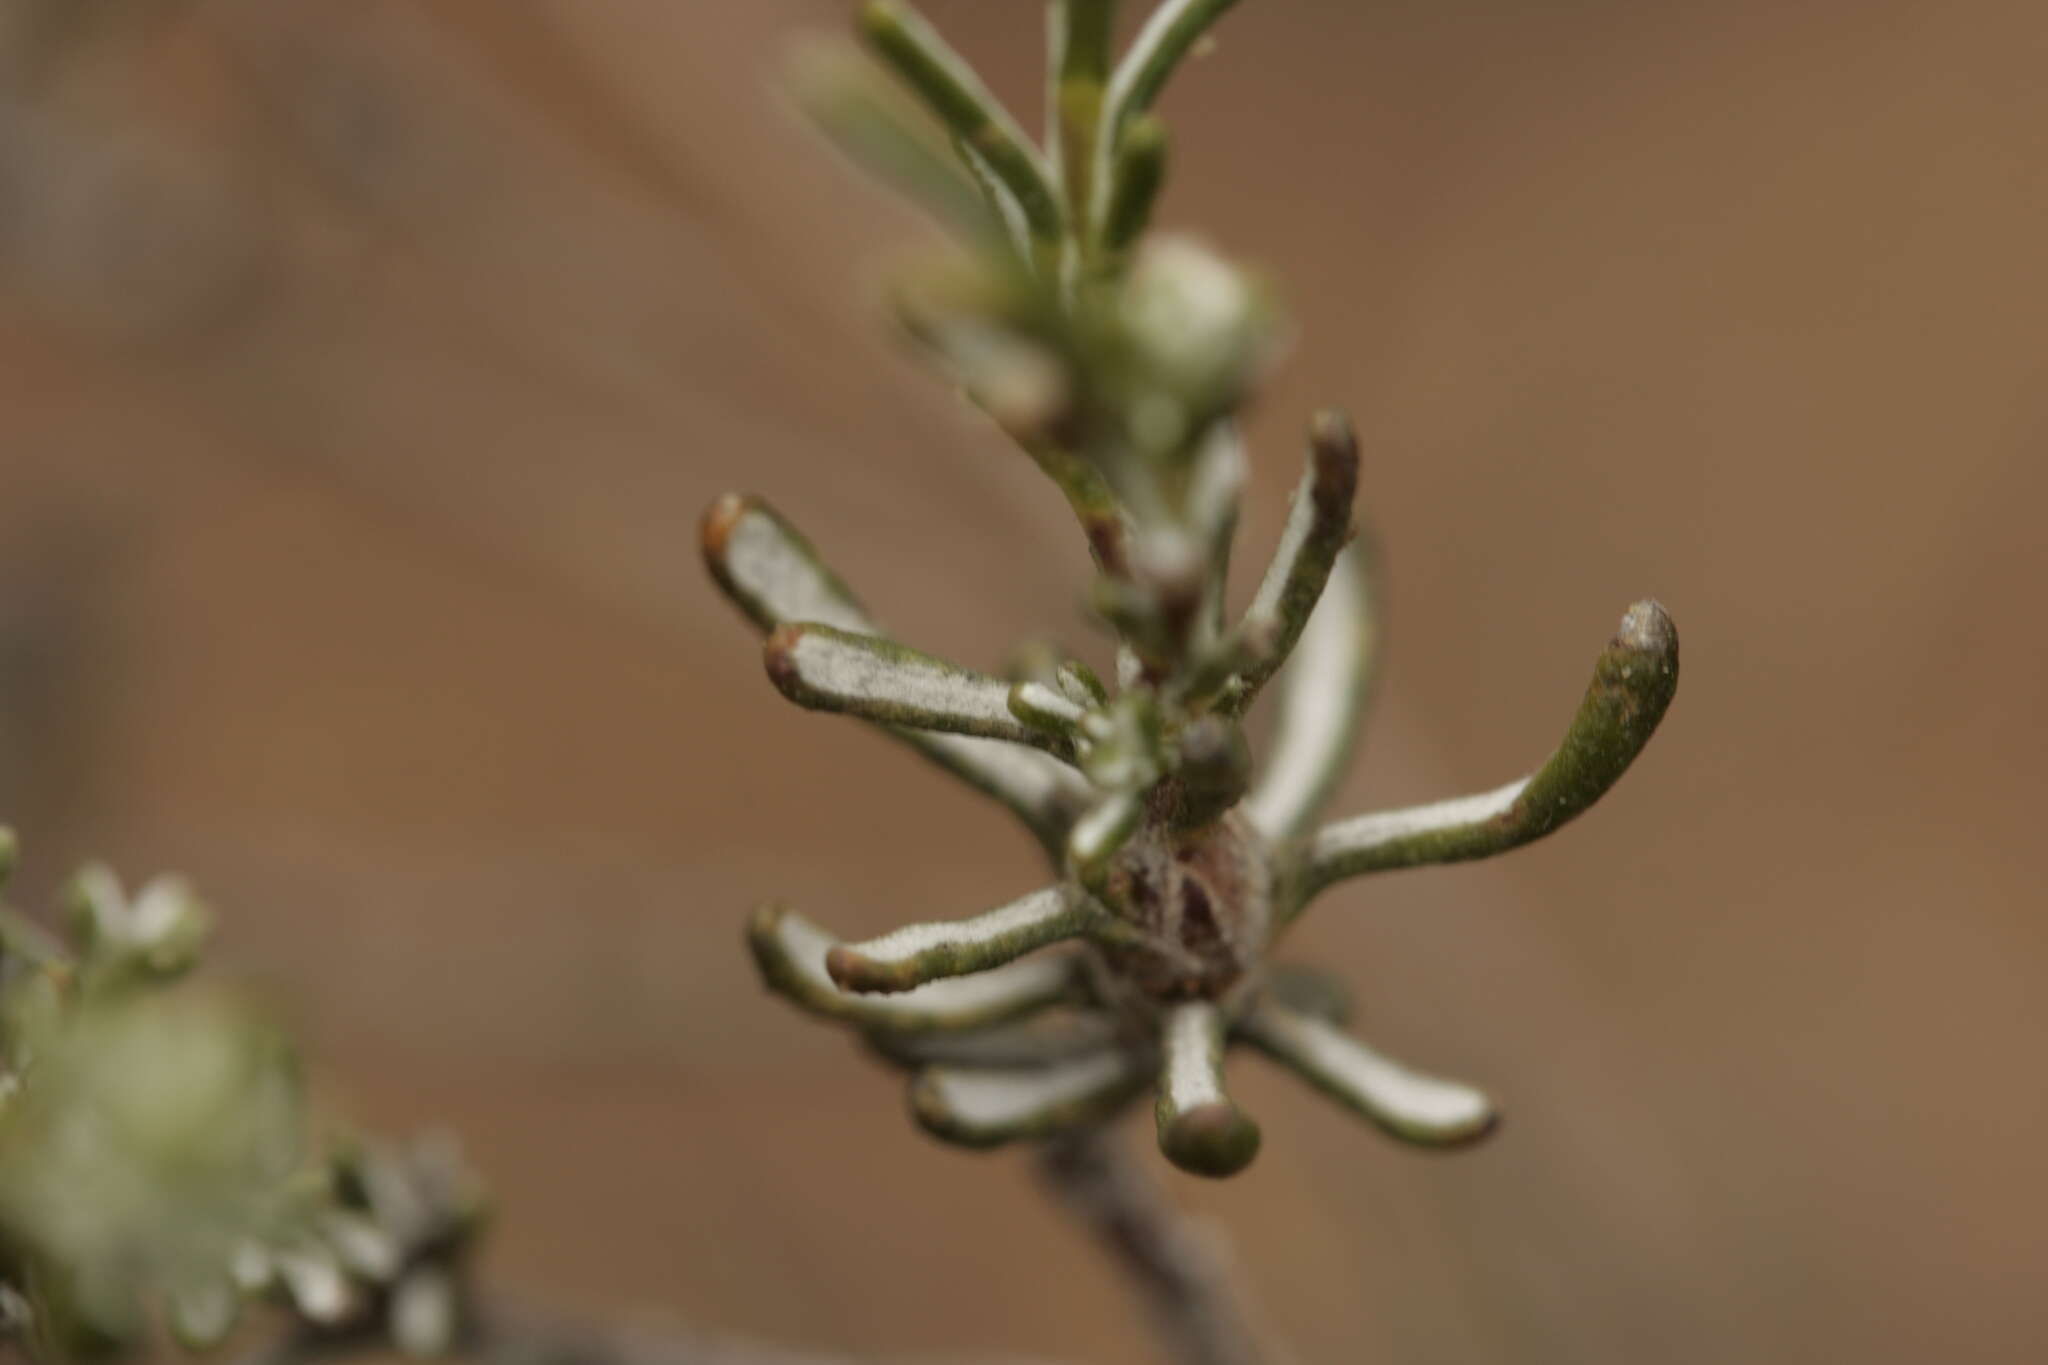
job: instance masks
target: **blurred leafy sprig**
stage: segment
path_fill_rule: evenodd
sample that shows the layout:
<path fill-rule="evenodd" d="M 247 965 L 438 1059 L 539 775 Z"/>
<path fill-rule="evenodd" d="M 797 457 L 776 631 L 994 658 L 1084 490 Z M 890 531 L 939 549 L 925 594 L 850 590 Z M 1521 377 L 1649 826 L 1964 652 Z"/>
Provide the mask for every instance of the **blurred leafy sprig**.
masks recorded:
<path fill-rule="evenodd" d="M 437 1355 L 455 1343 L 462 1319 L 464 1262 L 485 1213 L 479 1183 L 444 1138 L 399 1145 L 354 1138 L 314 1144 L 297 1057 L 287 1037 L 255 1010 L 220 987 L 186 979 L 198 961 L 213 918 L 185 882 L 160 877 L 130 896 L 110 869 L 95 864 L 75 875 L 63 894 L 64 936 L 8 905 L 0 910 L 0 1325 L 33 1353 L 55 1360 L 107 1355 L 148 1345 L 163 1331 L 192 1350 L 226 1341 L 251 1302 L 269 1303 L 311 1336 L 376 1337 L 412 1354 Z M 14 837 L 0 830 L 0 874 L 14 863 Z"/>

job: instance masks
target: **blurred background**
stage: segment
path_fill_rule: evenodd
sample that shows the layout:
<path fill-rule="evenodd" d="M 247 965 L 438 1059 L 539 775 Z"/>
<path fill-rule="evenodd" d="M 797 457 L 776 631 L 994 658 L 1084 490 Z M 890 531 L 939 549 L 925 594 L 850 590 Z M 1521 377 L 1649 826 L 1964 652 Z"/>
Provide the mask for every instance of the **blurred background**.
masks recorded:
<path fill-rule="evenodd" d="M 7 0 L 0 30 L 0 806 L 25 835 L 31 903 L 86 854 L 193 875 L 221 911 L 220 967 L 251 981 L 305 1033 L 337 1113 L 386 1127 L 453 1126 L 502 1195 L 491 1275 L 574 1308 L 640 1307 L 796 1343 L 894 1352 L 983 1344 L 1095 1362 L 1148 1360 L 1141 1325 L 1091 1248 L 1036 1199 L 1027 1160 L 933 1148 L 850 1042 L 762 995 L 738 942 L 749 902 L 781 894 L 845 933 L 987 908 L 1034 884 L 1035 853 L 1003 817 L 851 724 L 790 710 L 763 681 L 752 635 L 704 582 L 693 540 L 700 508 L 730 485 L 769 494 L 913 642 L 988 667 L 1020 636 L 1054 635 L 1101 655 L 1079 614 L 1085 558 L 1052 490 L 894 349 L 870 307 L 878 265 L 920 228 L 814 148 L 768 91 L 790 35 L 844 22 L 839 0 Z M 1400 1151 L 1254 1061 L 1234 1073 L 1268 1140 L 1249 1176 L 1215 1187 L 1156 1170 L 1229 1232 L 1248 1278 L 1306 1362 L 1985 1361 L 2048 1359 L 2048 953 L 2038 828 L 2048 801 L 2048 383 L 2048 19 L 2025 0 L 1514 4 L 1503 0 L 1254 0 L 1168 99 L 1180 156 L 1163 217 L 1266 267 L 1297 314 L 1296 347 L 1259 410 L 1244 564 L 1264 559 L 1314 406 L 1349 406 L 1366 435 L 1366 506 L 1390 546 L 1392 655 L 1350 809 L 1490 788 L 1548 751 L 1624 605 L 1654 593 L 1685 632 L 1685 683 L 1664 732 L 1611 799 L 1562 836 L 1498 862 L 1356 883 L 1320 905 L 1295 942 L 1357 983 L 1367 1029 L 1398 1056 L 1488 1085 L 1510 1116 L 1493 1145 L 1448 1161 Z M 933 0 L 925 7 L 1022 107 L 1036 111 L 1037 7 Z"/>

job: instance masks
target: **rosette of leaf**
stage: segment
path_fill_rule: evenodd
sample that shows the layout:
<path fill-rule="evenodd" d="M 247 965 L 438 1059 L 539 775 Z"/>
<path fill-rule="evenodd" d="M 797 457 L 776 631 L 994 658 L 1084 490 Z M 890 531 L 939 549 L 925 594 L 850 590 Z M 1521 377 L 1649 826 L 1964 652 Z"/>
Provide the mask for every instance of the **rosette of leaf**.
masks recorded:
<path fill-rule="evenodd" d="M 919 923 L 865 942 L 845 944 L 783 905 L 763 906 L 750 920 L 749 942 L 766 983 L 808 1011 L 853 1025 L 885 1056 L 911 1070 L 912 1113 L 935 1136 L 986 1147 L 1102 1120 L 1150 1090 L 1163 1152 L 1185 1170 L 1227 1176 L 1253 1159 L 1260 1133 L 1224 1085 L 1225 1052 L 1246 1043 L 1400 1140 L 1433 1147 L 1470 1143 L 1495 1126 L 1492 1105 L 1471 1087 L 1410 1071 L 1344 1030 L 1344 992 L 1316 972 L 1271 964 L 1273 945 L 1315 895 L 1357 874 L 1500 853 L 1548 833 L 1598 800 L 1650 738 L 1677 686 L 1677 632 L 1653 601 L 1629 608 L 1559 746 L 1535 772 L 1488 793 L 1314 827 L 1317 814 L 1348 760 L 1378 656 L 1371 554 L 1353 539 L 1358 443 L 1342 416 L 1319 416 L 1278 548 L 1246 607 L 1232 618 L 1224 589 L 1246 459 L 1234 420 L 1271 348 L 1275 322 L 1262 289 L 1207 249 L 1181 239 L 1140 241 L 1164 176 L 1165 129 L 1149 109 L 1170 73 L 1229 3 L 1171 0 L 1154 11 L 1121 61 L 1111 62 L 1112 3 L 1077 0 L 1052 5 L 1051 135 L 1035 147 L 963 62 L 905 4 L 879 0 L 862 8 L 859 32 L 901 89 L 852 53 L 812 51 L 798 70 L 798 100 L 841 148 L 933 212 L 959 239 L 955 251 L 904 276 L 894 300 L 907 333 L 1050 477 L 1080 519 L 1096 570 L 1090 604 L 1117 644 L 1112 683 L 1078 660 L 1040 660 L 1005 677 L 975 672 L 892 639 L 798 530 L 760 499 L 729 494 L 706 514 L 702 545 L 713 578 L 765 637 L 768 676 L 792 702 L 874 724 L 1012 811 L 1048 853 L 1053 881 L 973 918 Z M 1241 727 L 1270 685 L 1279 712 L 1256 765 Z"/>
<path fill-rule="evenodd" d="M 147 1346 L 156 1317 L 182 1345 L 199 1350 L 226 1340 L 251 1296 L 270 1297 L 315 1332 L 377 1333 L 421 1353 L 449 1344 L 455 1319 L 454 1275 L 481 1210 L 474 1184 L 444 1148 L 355 1148 L 325 1160 L 308 1154 L 306 1114 L 295 1054 L 284 1037 L 238 999 L 183 978 L 199 957 L 211 918 L 183 881 L 160 877 L 130 898 L 110 870 L 94 865 L 66 888 L 69 944 L 12 909 L 0 908 L 0 1297 L 0 1321 L 37 1356 L 62 1359 Z M 1 862 L 12 866 L 12 838 L 0 829 Z"/>

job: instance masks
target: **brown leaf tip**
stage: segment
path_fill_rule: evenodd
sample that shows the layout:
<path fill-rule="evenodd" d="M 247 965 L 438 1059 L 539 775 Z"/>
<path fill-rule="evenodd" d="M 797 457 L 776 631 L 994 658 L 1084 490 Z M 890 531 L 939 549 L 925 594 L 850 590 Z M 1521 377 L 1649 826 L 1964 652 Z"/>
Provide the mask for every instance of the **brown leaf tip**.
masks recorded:
<path fill-rule="evenodd" d="M 871 35 L 881 35 L 901 25 L 904 18 L 903 6 L 893 0 L 869 0 L 859 11 L 858 21 L 861 28 Z"/>
<path fill-rule="evenodd" d="M 1235 1105 L 1222 1100 L 1197 1106 L 1176 1117 L 1160 1132 L 1160 1148 L 1175 1165 L 1193 1174 L 1220 1179 L 1239 1173 L 1251 1163 L 1260 1149 L 1262 1137 L 1258 1124 Z"/>
<path fill-rule="evenodd" d="M 799 680 L 794 653 L 805 632 L 805 626 L 800 623 L 787 623 L 775 628 L 766 639 L 763 649 L 764 666 L 769 677 L 776 687 L 786 695 L 794 696 Z"/>
<path fill-rule="evenodd" d="M 826 972 L 841 989 L 858 994 L 895 993 L 907 990 L 917 983 L 906 978 L 907 973 L 902 967 L 877 961 L 848 946 L 840 945 L 828 950 L 825 961 Z"/>
<path fill-rule="evenodd" d="M 724 559 L 731 535 L 741 520 L 758 506 L 756 499 L 734 492 L 728 492 L 714 501 L 704 514 L 701 523 L 701 544 L 706 560 L 716 563 Z"/>
<path fill-rule="evenodd" d="M 758 950 L 769 946 L 779 952 L 779 935 L 783 920 L 789 908 L 780 902 L 769 901 L 757 905 L 748 916 L 746 933 L 749 943 Z"/>
<path fill-rule="evenodd" d="M 790 908 L 781 902 L 766 902 L 756 906 L 747 919 L 745 936 L 749 950 L 764 984 L 775 990 L 786 992 L 793 970 L 788 947 L 782 936 L 783 922 Z"/>
<path fill-rule="evenodd" d="M 1495 1136 L 1504 1124 L 1500 1112 L 1489 1107 L 1485 1114 L 1465 1130 L 1437 1137 L 1420 1146 L 1421 1150 L 1446 1153 L 1462 1151 L 1480 1145 Z"/>
<path fill-rule="evenodd" d="M 1678 635 L 1675 623 L 1663 606 L 1653 599 L 1646 599 L 1631 606 L 1625 614 L 1615 637 L 1615 644 L 1638 653 L 1659 656 L 1675 656 L 1678 646 Z"/>
<path fill-rule="evenodd" d="M 1355 486 L 1359 456 L 1358 438 L 1351 420 L 1340 411 L 1329 409 L 1315 414 L 1310 423 L 1310 442 L 1316 469 L 1318 484 L 1347 499 Z"/>
<path fill-rule="evenodd" d="M 907 1098 L 912 1115 L 918 1124 L 929 1131 L 942 1135 L 949 1135 L 955 1128 L 954 1115 L 944 1101 L 937 1078 L 928 1072 L 917 1074 L 907 1089 Z"/>
<path fill-rule="evenodd" d="M 1357 453 L 1357 439 L 1354 426 L 1346 414 L 1337 409 L 1324 409 L 1313 415 L 1310 425 L 1310 440 L 1318 453 L 1327 452 L 1334 456 L 1355 458 Z"/>

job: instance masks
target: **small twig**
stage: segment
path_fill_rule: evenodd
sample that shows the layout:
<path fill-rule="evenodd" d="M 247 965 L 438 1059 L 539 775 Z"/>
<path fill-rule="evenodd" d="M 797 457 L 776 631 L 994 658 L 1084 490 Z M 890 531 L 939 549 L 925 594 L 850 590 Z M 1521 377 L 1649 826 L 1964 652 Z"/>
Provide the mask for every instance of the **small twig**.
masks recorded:
<path fill-rule="evenodd" d="M 1102 1128 L 1090 1126 L 1048 1141 L 1042 1149 L 1041 1170 L 1053 1194 L 1096 1235 L 1138 1287 L 1174 1365 L 1280 1365 L 1286 1358 L 1260 1340 L 1223 1254 L 1209 1236 L 1172 1206 Z"/>

